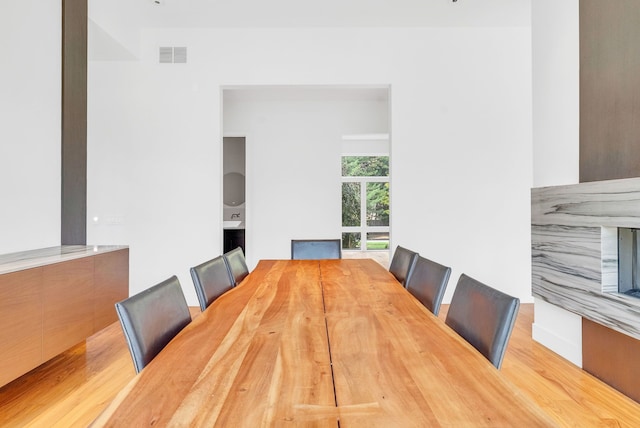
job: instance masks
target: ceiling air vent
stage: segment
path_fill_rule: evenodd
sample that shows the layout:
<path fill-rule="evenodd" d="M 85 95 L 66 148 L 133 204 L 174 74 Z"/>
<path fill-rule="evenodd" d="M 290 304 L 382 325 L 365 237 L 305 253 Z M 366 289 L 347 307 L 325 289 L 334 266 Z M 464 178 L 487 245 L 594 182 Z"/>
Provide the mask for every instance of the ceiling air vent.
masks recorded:
<path fill-rule="evenodd" d="M 159 47 L 159 63 L 187 63 L 187 47 Z"/>

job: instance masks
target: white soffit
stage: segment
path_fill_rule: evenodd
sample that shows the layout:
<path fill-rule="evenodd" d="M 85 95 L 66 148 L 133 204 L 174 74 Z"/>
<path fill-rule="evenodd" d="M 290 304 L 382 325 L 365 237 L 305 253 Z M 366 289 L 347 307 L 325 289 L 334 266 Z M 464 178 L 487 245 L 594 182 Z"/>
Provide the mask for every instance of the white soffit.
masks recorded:
<path fill-rule="evenodd" d="M 531 0 L 423 0 L 325 0 L 321 1 L 299 0 L 163 0 L 158 4 L 153 0 L 89 0 L 89 16 L 97 22 L 103 22 L 102 15 L 116 17 L 142 28 L 248 28 L 317 27 L 521 27 L 530 27 L 531 15 Z"/>
<path fill-rule="evenodd" d="M 376 87 L 368 86 L 356 86 L 346 85 L 342 86 L 330 85 L 268 85 L 264 86 L 250 86 L 228 87 L 223 87 L 223 96 L 224 102 L 239 102 L 270 101 L 274 100 L 285 101 L 316 100 L 341 102 L 358 101 L 381 102 L 388 103 L 389 93 L 389 88 L 381 86 Z"/>

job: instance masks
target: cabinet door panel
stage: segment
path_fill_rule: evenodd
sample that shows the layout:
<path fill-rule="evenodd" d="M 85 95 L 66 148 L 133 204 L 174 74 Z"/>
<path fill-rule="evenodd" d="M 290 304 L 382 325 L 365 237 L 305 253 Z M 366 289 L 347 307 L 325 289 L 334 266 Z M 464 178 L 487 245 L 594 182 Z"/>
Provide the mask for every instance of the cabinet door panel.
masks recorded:
<path fill-rule="evenodd" d="M 0 275 L 0 324 L 2 328 L 0 332 L 0 386 L 9 382 L 26 372 L 38 366 L 42 360 L 42 268 L 35 268 L 22 271 Z"/>
<path fill-rule="evenodd" d="M 93 288 L 94 257 L 87 257 L 62 263 L 44 266 L 43 303 L 44 334 L 43 341 L 43 357 L 47 360 L 92 335 L 94 330 L 93 321 L 94 308 L 93 303 L 94 286 Z"/>
<path fill-rule="evenodd" d="M 124 249 L 95 256 L 95 275 L 94 279 L 95 295 L 94 312 L 95 316 L 94 321 L 94 330 L 98 331 L 118 320 L 117 314 L 115 310 L 115 303 L 128 297 L 129 289 L 129 249 Z"/>

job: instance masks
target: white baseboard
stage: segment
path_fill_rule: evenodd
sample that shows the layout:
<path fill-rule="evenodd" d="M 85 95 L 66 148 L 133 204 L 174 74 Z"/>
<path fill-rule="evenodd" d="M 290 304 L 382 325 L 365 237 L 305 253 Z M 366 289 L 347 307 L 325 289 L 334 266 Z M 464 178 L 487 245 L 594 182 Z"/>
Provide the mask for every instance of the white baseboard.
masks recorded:
<path fill-rule="evenodd" d="M 581 317 L 565 310 L 540 300 L 536 298 L 535 303 L 535 321 L 532 327 L 532 338 L 539 343 L 553 351 L 582 369 L 582 322 Z"/>

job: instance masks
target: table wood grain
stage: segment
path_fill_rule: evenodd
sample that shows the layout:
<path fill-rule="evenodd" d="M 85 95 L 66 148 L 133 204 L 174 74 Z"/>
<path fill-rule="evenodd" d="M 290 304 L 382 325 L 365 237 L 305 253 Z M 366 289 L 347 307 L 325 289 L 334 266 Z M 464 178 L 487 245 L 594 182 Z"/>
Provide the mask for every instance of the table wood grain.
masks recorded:
<path fill-rule="evenodd" d="M 488 426 L 513 427 L 554 426 L 553 422 L 534 404 L 515 389 L 488 360 L 415 299 L 388 273 L 370 259 L 358 263 L 321 261 L 321 269 L 329 340 L 332 360 L 337 407 L 339 411 L 341 427 L 383 427 Z"/>
<path fill-rule="evenodd" d="M 238 286 L 218 299 L 178 335 L 116 398 L 94 422 L 93 426 L 296 426 L 325 427 L 386 426 L 552 426 L 553 422 L 503 378 L 493 365 L 422 306 L 380 265 L 371 260 L 286 261 L 267 260 L 260 262 L 254 271 Z"/>

